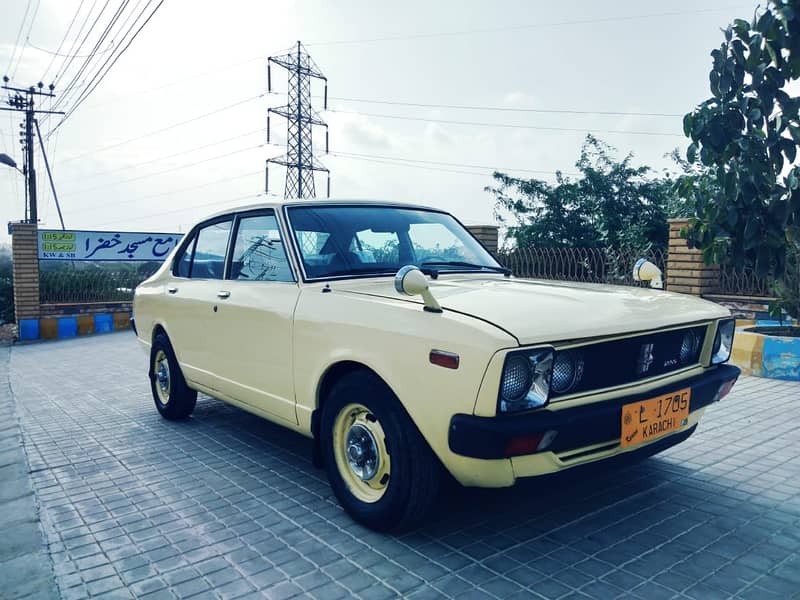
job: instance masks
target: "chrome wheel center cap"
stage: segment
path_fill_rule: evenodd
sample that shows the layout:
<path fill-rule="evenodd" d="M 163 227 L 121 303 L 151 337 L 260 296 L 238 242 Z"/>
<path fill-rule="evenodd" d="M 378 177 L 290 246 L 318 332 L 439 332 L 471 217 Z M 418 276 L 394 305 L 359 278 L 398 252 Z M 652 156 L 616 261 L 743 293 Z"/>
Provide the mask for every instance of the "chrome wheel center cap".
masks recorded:
<path fill-rule="evenodd" d="M 160 389 L 163 391 L 167 391 L 169 384 L 169 373 L 166 365 L 161 361 L 158 366 L 157 372 L 156 374 Z"/>
<path fill-rule="evenodd" d="M 347 433 L 345 443 L 347 459 L 350 467 L 354 474 L 362 480 L 365 481 L 371 480 L 377 472 L 380 465 L 378 445 L 372 433 L 364 426 L 360 424 L 354 424 Z"/>

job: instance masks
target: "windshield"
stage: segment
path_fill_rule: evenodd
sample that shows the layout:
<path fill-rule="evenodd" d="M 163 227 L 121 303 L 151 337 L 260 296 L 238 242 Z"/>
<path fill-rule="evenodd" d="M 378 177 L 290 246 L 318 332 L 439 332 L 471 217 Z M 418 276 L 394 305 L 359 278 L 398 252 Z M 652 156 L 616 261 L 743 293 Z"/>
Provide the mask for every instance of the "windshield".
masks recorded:
<path fill-rule="evenodd" d="M 402 266 L 415 265 L 429 271 L 446 272 L 485 271 L 502 269 L 495 260 L 466 229 L 449 214 L 426 210 L 387 206 L 294 206 L 288 208 L 289 220 L 306 276 L 310 279 L 332 277 L 365 276 L 393 274 Z"/>

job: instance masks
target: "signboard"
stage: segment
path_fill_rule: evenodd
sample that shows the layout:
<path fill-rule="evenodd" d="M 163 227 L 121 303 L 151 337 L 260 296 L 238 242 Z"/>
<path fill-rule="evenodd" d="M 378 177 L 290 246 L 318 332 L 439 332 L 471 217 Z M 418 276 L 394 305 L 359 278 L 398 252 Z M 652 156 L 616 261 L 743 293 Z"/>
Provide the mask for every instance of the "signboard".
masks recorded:
<path fill-rule="evenodd" d="M 162 261 L 177 244 L 183 234 L 167 233 L 137 233 L 127 232 L 38 230 L 38 256 L 40 260 L 84 261 Z"/>

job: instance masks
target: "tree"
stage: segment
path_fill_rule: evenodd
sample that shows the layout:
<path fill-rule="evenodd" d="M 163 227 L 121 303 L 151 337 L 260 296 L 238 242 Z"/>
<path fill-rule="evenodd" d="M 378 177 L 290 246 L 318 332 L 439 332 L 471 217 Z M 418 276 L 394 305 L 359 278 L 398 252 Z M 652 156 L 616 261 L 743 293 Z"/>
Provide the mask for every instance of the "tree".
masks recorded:
<path fill-rule="evenodd" d="M 5 322 L 14 321 L 14 307 L 13 286 L 11 250 L 8 246 L 0 245 L 0 326 Z"/>
<path fill-rule="evenodd" d="M 699 162 L 712 172 L 711 182 L 689 174 L 681 179 L 677 190 L 695 204 L 695 214 L 686 233 L 689 243 L 702 249 L 707 262 L 731 261 L 736 268 L 752 266 L 757 274 L 770 280 L 783 308 L 800 318 L 800 279 L 798 255 L 800 250 L 800 168 L 794 164 L 800 139 L 799 98 L 791 93 L 788 84 L 800 78 L 800 0 L 770 0 L 768 7 L 750 22 L 738 18 L 725 29 L 723 44 L 711 52 L 713 62 L 709 77 L 711 96 L 683 118 L 684 133 L 693 140 L 686 153 L 689 164 Z"/>
<path fill-rule="evenodd" d="M 589 134 L 582 145 L 580 157 L 576 165 L 581 175 L 574 180 L 558 172 L 555 185 L 536 179 L 518 179 L 499 172 L 493 174 L 498 186 L 484 188 L 495 196 L 495 214 L 502 224 L 508 223 L 508 214 L 514 223 L 508 227 L 508 235 L 519 246 L 562 247 L 599 247 L 666 248 L 668 236 L 667 218 L 679 203 L 673 191 L 673 182 L 668 178 L 654 176 L 648 166 L 632 167 L 632 153 L 618 161 L 613 156 L 614 149 Z"/>

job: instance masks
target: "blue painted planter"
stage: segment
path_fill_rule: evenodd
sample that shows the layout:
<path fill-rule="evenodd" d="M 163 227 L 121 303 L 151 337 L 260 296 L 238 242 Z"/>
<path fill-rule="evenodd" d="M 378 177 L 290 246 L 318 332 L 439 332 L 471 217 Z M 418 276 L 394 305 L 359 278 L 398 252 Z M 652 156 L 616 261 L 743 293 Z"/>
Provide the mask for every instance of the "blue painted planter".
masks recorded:
<path fill-rule="evenodd" d="M 765 336 L 763 345 L 762 366 L 762 376 L 776 379 L 800 381 L 800 338 L 776 336 Z"/>

